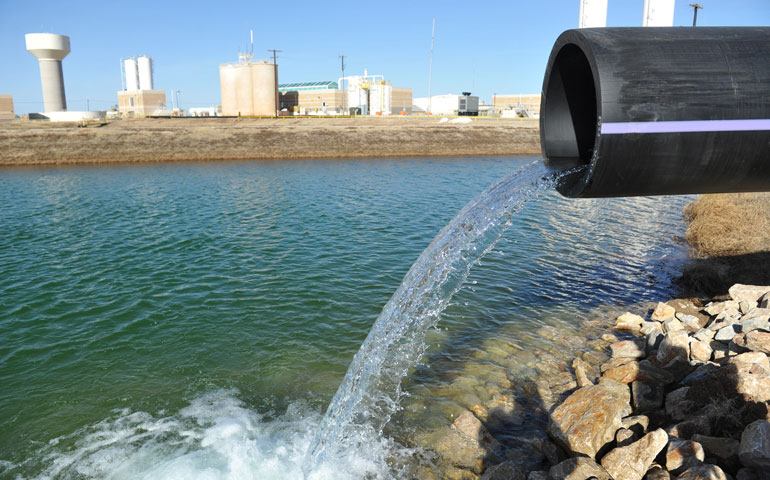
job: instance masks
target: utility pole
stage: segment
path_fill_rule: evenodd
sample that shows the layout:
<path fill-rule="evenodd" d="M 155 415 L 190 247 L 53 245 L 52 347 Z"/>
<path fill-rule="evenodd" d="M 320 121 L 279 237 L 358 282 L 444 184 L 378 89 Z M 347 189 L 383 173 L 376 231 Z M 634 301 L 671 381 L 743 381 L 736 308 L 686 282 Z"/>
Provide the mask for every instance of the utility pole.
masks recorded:
<path fill-rule="evenodd" d="M 693 7 L 694 11 L 693 24 L 692 26 L 695 27 L 697 23 L 697 20 L 698 10 L 703 8 L 703 6 L 697 3 L 693 3 L 688 6 Z"/>
<path fill-rule="evenodd" d="M 339 87 L 342 91 L 342 107 L 343 113 L 347 109 L 345 99 L 345 90 L 344 86 L 345 78 L 345 60 L 346 56 L 342 55 L 338 55 L 341 60 L 341 73 L 342 71 L 341 83 Z"/>
<path fill-rule="evenodd" d="M 273 53 L 273 62 L 275 70 L 275 96 L 276 118 L 279 114 L 280 107 L 279 103 L 278 84 L 278 76 L 277 57 L 277 53 L 283 52 L 281 50 L 271 49 L 266 50 Z"/>
<path fill-rule="evenodd" d="M 428 96 L 429 103 L 428 101 L 428 113 L 431 114 L 432 108 L 431 86 L 432 80 L 432 63 L 434 46 L 435 34 L 435 16 L 433 19 L 432 29 L 431 48 L 430 52 L 429 73 Z"/>

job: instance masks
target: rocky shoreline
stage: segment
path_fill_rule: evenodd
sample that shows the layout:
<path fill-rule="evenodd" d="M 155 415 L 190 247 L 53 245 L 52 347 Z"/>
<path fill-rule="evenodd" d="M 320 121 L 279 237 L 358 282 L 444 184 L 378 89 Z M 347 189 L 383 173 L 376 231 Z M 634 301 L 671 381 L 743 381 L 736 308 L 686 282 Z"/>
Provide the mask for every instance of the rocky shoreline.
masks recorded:
<path fill-rule="evenodd" d="M 538 363 L 535 384 L 524 382 L 518 387 L 538 399 L 538 406 L 530 409 L 547 421 L 547 435 L 507 438 L 499 417 L 501 412 L 510 419 L 516 407 L 517 385 L 507 385 L 510 396 L 498 394 L 457 414 L 452 425 L 434 435 L 431 449 L 437 454 L 445 478 L 495 480 L 584 480 L 589 478 L 623 480 L 770 480 L 770 293 L 770 286 L 735 285 L 729 291 L 729 298 L 706 302 L 682 298 L 658 304 L 643 317 L 629 312 L 619 316 L 599 338 L 590 339 L 569 366 L 559 361 Z"/>

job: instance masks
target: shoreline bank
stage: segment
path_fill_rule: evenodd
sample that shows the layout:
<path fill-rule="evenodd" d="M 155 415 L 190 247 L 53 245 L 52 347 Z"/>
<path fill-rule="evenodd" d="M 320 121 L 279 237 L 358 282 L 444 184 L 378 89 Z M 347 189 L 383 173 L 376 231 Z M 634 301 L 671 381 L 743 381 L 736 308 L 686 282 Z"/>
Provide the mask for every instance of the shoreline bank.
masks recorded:
<path fill-rule="evenodd" d="M 468 123 L 440 122 L 439 118 L 263 119 L 213 119 L 139 119 L 115 121 L 106 124 L 81 127 L 74 124 L 62 125 L 47 123 L 17 123 L 0 126 L 0 166 L 136 163 L 155 163 L 159 162 L 328 158 L 540 154 L 539 122 L 531 120 L 473 120 Z"/>
<path fill-rule="evenodd" d="M 516 444 L 526 444 L 526 452 L 512 450 L 505 433 L 527 418 L 522 409 L 530 409 L 516 393 L 516 384 L 506 386 L 512 392 L 475 407 L 470 407 L 449 420 L 452 424 L 433 435 L 431 449 L 441 457 L 444 478 L 464 479 L 577 480 L 592 478 L 603 480 L 765 480 L 770 478 L 770 325 L 770 286 L 735 285 L 731 286 L 728 300 L 673 299 L 653 306 L 641 315 L 626 312 L 603 325 L 604 333 L 597 339 L 593 322 L 584 325 L 591 336 L 571 364 L 537 365 L 537 380 L 527 393 L 540 411 L 541 422 L 530 423 L 528 438 L 519 438 Z"/>

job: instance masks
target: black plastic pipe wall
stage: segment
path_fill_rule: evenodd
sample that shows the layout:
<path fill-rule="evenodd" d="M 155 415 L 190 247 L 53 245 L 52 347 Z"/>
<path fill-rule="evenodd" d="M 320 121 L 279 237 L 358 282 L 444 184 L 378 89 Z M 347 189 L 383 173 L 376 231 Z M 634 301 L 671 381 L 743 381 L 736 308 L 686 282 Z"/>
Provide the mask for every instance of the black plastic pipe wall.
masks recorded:
<path fill-rule="evenodd" d="M 541 147 L 546 166 L 560 170 L 581 165 L 589 166 L 580 173 L 569 177 L 557 188 L 563 195 L 571 197 L 600 197 L 700 193 L 770 191 L 770 27 L 651 27 L 647 28 L 605 28 L 570 30 L 563 33 L 556 41 L 548 62 L 542 92 L 540 125 Z"/>

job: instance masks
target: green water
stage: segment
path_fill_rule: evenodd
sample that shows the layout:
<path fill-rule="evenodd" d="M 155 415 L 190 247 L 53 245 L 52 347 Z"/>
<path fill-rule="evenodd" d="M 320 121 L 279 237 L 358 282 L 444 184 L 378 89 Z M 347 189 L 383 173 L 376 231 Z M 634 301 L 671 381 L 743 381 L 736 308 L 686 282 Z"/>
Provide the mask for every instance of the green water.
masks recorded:
<path fill-rule="evenodd" d="M 467 201 L 532 157 L 467 157 L 442 159 L 248 162 L 0 170 L 0 474 L 27 476 L 157 478 L 187 472 L 186 477 L 214 478 L 258 470 L 275 458 L 292 460 L 301 451 L 248 449 L 265 437 L 275 444 L 306 439 L 340 383 L 348 365 L 375 319 L 421 251 Z M 566 200 L 552 192 L 526 206 L 496 248 L 472 273 L 468 284 L 446 312 L 430 355 L 438 366 L 444 356 L 461 363 L 469 348 L 505 326 L 524 332 L 538 325 L 568 322 L 600 305 L 624 305 L 668 296 L 684 255 L 681 209 L 687 199 L 670 197 L 592 201 Z M 219 453 L 217 445 L 236 446 L 234 457 Z M 252 459 L 242 470 L 236 464 L 243 456 Z M 164 470 L 141 469 L 144 464 L 163 465 Z"/>

